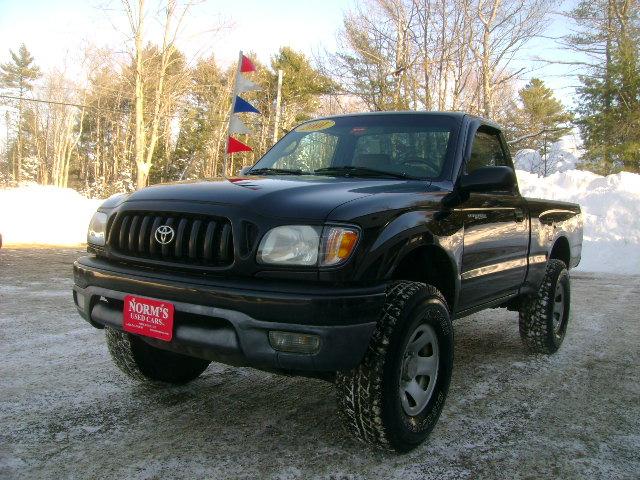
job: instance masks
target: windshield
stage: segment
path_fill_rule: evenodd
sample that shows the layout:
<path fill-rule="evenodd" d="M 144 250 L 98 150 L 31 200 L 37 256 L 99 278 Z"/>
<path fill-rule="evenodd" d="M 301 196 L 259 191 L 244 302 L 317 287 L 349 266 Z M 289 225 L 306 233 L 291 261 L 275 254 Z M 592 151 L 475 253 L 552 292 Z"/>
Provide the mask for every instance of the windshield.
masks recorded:
<path fill-rule="evenodd" d="M 356 116 L 338 117 L 304 123 L 281 139 L 248 173 L 253 174 L 299 174 L 389 177 L 394 178 L 438 178 L 452 149 L 454 131 L 458 123 L 456 119 L 442 115 L 383 114 Z"/>

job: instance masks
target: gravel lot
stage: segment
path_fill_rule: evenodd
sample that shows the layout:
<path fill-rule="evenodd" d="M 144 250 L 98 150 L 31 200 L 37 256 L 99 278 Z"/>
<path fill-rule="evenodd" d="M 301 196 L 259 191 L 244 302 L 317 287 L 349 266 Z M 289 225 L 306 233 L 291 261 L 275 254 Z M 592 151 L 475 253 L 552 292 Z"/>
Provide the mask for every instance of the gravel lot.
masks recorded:
<path fill-rule="evenodd" d="M 332 385 L 319 381 L 287 377 L 212 364 L 202 377 L 185 387 L 160 388 L 144 387 L 127 380 L 111 363 L 101 331 L 93 329 L 77 315 L 71 299 L 71 263 L 82 251 L 46 249 L 20 250 L 1 249 L 0 258 L 0 478 L 301 478 L 363 479 L 376 478 L 639 478 L 640 466 L 640 277 L 573 273 L 573 315 L 562 350 L 552 357 L 526 355 L 519 342 L 516 313 L 493 309 L 455 322 L 456 362 L 450 393 L 443 414 L 427 444 L 405 456 L 371 452 L 349 438 L 342 430 L 337 418 Z"/>

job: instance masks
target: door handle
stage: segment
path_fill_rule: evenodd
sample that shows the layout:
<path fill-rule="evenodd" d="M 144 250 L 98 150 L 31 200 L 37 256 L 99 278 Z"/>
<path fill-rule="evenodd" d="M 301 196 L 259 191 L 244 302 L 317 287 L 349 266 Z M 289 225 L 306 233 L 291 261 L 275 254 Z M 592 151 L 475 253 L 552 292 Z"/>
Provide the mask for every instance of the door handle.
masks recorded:
<path fill-rule="evenodd" d="M 524 219 L 524 213 L 522 209 L 516 208 L 514 212 L 515 220 L 517 222 L 522 222 Z"/>

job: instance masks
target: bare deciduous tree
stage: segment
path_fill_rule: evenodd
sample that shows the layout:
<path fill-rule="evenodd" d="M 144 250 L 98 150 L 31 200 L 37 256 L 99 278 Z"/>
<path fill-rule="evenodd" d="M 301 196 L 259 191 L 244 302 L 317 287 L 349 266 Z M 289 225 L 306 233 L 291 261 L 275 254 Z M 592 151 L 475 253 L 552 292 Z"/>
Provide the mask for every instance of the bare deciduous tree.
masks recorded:
<path fill-rule="evenodd" d="M 158 54 L 159 58 L 159 66 L 153 70 L 149 68 L 149 59 L 145 58 L 144 38 L 145 28 L 145 0 L 138 0 L 135 5 L 129 0 L 122 0 L 134 40 L 134 47 L 133 54 L 135 69 L 135 159 L 137 171 L 137 187 L 141 188 L 147 185 L 149 174 L 152 164 L 155 150 L 159 137 L 159 129 L 163 115 L 166 115 L 167 97 L 165 89 L 168 71 L 175 59 L 175 42 L 183 20 L 191 4 L 187 4 L 179 10 L 176 0 L 168 0 L 164 9 L 162 44 Z M 151 81 L 151 77 L 155 79 L 153 91 L 149 92 L 145 87 Z M 146 109 L 147 102 L 152 104 L 151 110 Z"/>
<path fill-rule="evenodd" d="M 551 0 L 363 0 L 350 12 L 345 15 L 344 27 L 339 36 L 340 49 L 337 54 L 330 56 L 327 69 L 343 84 L 346 92 L 360 97 L 369 108 L 378 110 L 401 109 L 463 109 L 491 116 L 503 99 L 497 92 L 509 91 L 512 79 L 522 72 L 511 70 L 512 60 L 521 48 L 544 29 Z"/>
<path fill-rule="evenodd" d="M 519 50 L 528 42 L 537 36 L 545 29 L 551 5 L 551 0 L 475 0 L 476 18 L 478 26 L 478 39 L 470 44 L 480 68 L 482 113 L 487 117 L 491 117 L 493 113 L 494 93 L 495 89 L 522 71 L 511 72 L 510 67 L 513 59 Z"/>
<path fill-rule="evenodd" d="M 62 72 L 54 72 L 48 76 L 44 94 L 50 99 L 57 100 L 60 104 L 49 104 L 46 115 L 41 121 L 45 121 L 42 130 L 45 134 L 45 151 L 44 160 L 50 162 L 48 170 L 50 177 L 51 184 L 61 187 L 67 187 L 68 183 L 71 160 L 79 141 L 81 133 L 79 126 L 83 121 L 85 109 L 63 104 L 79 100 L 81 105 L 86 98 L 86 94 L 73 95 L 77 87 L 67 80 Z"/>

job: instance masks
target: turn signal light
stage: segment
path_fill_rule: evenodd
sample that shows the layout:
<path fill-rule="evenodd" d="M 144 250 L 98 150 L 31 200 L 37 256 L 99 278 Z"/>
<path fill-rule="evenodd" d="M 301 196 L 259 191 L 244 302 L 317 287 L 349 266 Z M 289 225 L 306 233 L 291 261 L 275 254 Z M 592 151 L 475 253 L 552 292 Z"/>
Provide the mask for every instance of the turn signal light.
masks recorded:
<path fill-rule="evenodd" d="M 320 340 L 319 336 L 292 332 L 274 331 L 269 331 L 269 341 L 271 345 L 275 350 L 292 353 L 309 354 L 313 354 L 318 352 L 320 347 Z"/>
<path fill-rule="evenodd" d="M 323 236 L 321 248 L 320 266 L 331 266 L 338 265 L 346 261 L 354 250 L 358 240 L 358 230 L 352 228 L 342 227 L 328 227 Z"/>

